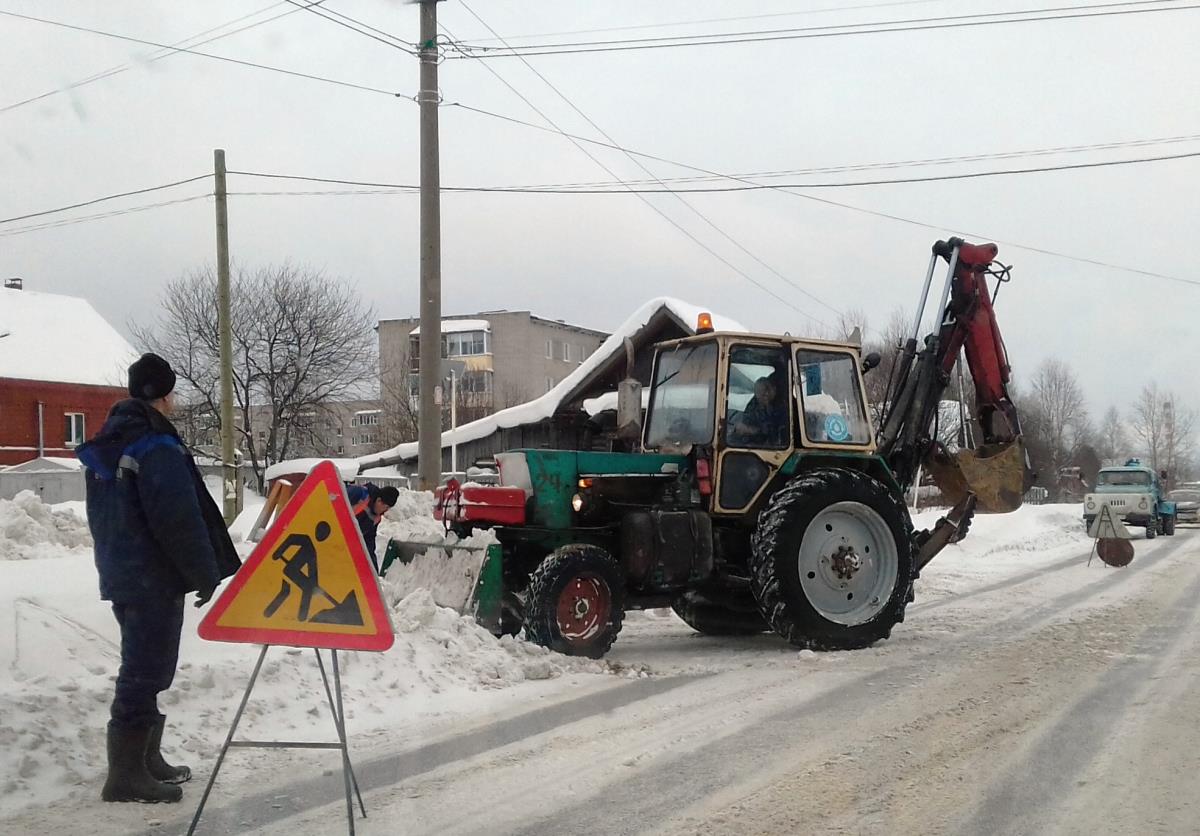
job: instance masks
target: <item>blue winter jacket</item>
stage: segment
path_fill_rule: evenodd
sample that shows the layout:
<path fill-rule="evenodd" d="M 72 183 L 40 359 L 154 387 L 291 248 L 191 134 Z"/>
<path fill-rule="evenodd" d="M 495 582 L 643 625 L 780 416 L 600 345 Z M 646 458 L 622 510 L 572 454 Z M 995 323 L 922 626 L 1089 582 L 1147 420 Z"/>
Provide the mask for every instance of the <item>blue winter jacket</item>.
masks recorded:
<path fill-rule="evenodd" d="M 377 532 L 379 520 L 374 514 L 373 507 L 380 490 L 373 482 L 363 485 L 348 485 L 347 494 L 349 502 L 363 536 L 364 542 L 377 574 L 379 569 L 377 554 Z"/>
<path fill-rule="evenodd" d="M 89 525 L 93 536 L 101 599 L 122 603 L 213 589 L 221 579 L 234 574 L 240 563 L 223 521 L 191 457 L 168 419 L 144 401 L 124 400 L 114 406 L 99 434 L 78 449 L 77 456 L 86 467 L 86 500 Z"/>

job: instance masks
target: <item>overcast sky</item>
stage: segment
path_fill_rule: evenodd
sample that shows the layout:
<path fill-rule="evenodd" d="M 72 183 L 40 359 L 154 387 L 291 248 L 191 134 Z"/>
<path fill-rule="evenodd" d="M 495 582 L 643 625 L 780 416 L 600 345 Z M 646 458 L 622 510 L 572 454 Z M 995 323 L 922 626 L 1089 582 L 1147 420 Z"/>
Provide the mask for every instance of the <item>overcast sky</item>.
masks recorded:
<path fill-rule="evenodd" d="M 529 61 L 617 142 L 630 148 L 728 174 L 844 166 L 1200 135 L 1200 9 L 1149 14 L 662 50 L 536 57 Z M 916 299 L 932 241 L 957 232 L 1000 240 L 1000 260 L 1014 265 L 1013 282 L 1000 293 L 998 312 L 1018 379 L 1053 354 L 1077 368 L 1095 412 L 1130 401 L 1144 382 L 1155 378 L 1198 407 L 1200 287 L 1032 252 L 1022 244 L 1200 282 L 1194 248 L 1200 221 L 1199 158 L 1116 167 L 929 183 L 809 190 L 808 195 L 932 225 L 933 230 L 774 191 L 694 195 L 687 200 L 755 257 L 835 309 L 862 308 L 875 328 Z M 410 101 L 182 54 L 146 64 L 153 48 L 0 16 L 0 108 L 131 61 L 131 70 L 0 114 L 0 216 L 4 218 L 211 172 L 212 148 L 225 147 L 230 168 L 378 182 L 418 182 L 418 108 Z M 509 308 L 609 330 L 650 295 L 672 295 L 726 314 L 756 329 L 804 333 L 811 322 L 710 255 L 633 195 L 465 194 L 443 197 L 444 313 Z M 29 289 L 83 295 L 117 326 L 152 317 L 160 287 L 173 276 L 214 260 L 213 203 L 203 200 L 0 238 L 0 275 L 23 277 Z M 248 267 L 290 259 L 351 281 L 384 319 L 418 312 L 418 201 L 415 195 L 343 196 L 237 196 L 230 199 L 231 251 Z M 756 19 L 526 39 L 521 43 L 774 29 L 1040 8 L 1068 3 L 984 0 L 873 4 L 865 0 L 662 0 L 639 2 L 468 0 L 471 7 L 504 37 L 754 15 Z M 204 47 L 206 51 L 407 94 L 417 91 L 418 63 L 406 54 L 298 9 L 294 13 Z M 605 181 L 611 177 L 563 137 L 451 108 L 441 109 L 443 185 L 518 185 Z M 246 25 L 293 8 L 266 0 L 193 1 L 0 0 L 0 8 L 163 43 L 173 42 L 261 9 Z M 1200 152 L 1198 140 L 1047 156 L 799 176 L 781 182 L 822 182 L 934 175 Z M 706 245 L 796 308 L 827 323 L 834 317 L 667 195 L 649 199 Z M 539 123 L 542 118 L 475 60 L 448 60 L 440 66 L 443 98 Z M 488 63 L 564 129 L 591 137 L 597 132 L 515 58 Z M 393 0 L 328 0 L 325 5 L 415 42 L 418 8 Z M 47 218 L 56 220 L 203 194 L 211 185 L 201 182 Z M 448 30 L 465 42 L 490 37 L 458 0 L 447 0 L 438 10 Z M 330 188 L 241 178 L 230 178 L 230 191 Z M 643 179 L 645 174 L 618 152 L 593 151 L 622 178 Z M 649 162 L 660 178 L 691 173 L 665 163 Z"/>

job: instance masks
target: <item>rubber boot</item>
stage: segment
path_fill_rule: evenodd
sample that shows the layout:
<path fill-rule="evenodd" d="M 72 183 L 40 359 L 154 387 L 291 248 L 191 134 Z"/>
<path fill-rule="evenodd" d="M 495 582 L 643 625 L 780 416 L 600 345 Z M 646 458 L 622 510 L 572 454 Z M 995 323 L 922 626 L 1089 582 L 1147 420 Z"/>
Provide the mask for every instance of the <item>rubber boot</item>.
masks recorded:
<path fill-rule="evenodd" d="M 158 781 L 148 773 L 145 762 L 147 744 L 152 728 L 129 728 L 109 722 L 107 736 L 108 776 L 102 792 L 102 800 L 106 802 L 120 802 L 167 803 L 178 802 L 183 795 L 180 787 Z"/>
<path fill-rule="evenodd" d="M 161 753 L 161 740 L 166 717 L 159 714 L 159 719 L 151 729 L 146 748 L 145 764 L 148 772 L 156 780 L 171 784 L 180 784 L 189 781 L 192 776 L 190 768 L 186 766 L 173 766 L 164 760 Z"/>

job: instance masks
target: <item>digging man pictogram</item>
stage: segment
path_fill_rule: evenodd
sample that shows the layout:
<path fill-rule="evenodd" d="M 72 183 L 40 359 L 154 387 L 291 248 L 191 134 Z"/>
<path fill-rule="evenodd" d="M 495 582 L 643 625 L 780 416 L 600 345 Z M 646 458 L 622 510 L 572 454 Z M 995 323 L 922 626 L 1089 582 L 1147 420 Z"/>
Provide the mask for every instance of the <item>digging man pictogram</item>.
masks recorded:
<path fill-rule="evenodd" d="M 271 618 L 291 596 L 293 586 L 301 592 L 297 618 L 300 622 L 329 623 L 360 627 L 364 623 L 356 594 L 353 590 L 340 602 L 320 586 L 318 572 L 318 549 L 311 536 L 295 532 L 286 538 L 272 554 L 272 559 L 283 562 L 284 566 L 280 591 L 263 611 L 264 618 Z M 317 543 L 326 541 L 331 533 L 331 526 L 324 520 L 317 524 L 314 533 Z M 314 595 L 324 598 L 332 605 L 330 609 L 323 610 L 310 616 Z"/>

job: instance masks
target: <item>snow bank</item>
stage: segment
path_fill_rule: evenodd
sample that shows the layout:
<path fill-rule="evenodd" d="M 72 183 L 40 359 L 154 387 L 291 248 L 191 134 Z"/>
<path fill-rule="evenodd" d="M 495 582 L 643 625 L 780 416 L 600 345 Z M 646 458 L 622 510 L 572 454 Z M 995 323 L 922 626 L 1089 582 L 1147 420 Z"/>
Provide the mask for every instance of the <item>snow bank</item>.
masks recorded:
<path fill-rule="evenodd" d="M 24 560 L 60 556 L 63 550 L 91 550 L 92 540 L 86 520 L 72 511 L 51 509 L 33 491 L 21 491 L 13 500 L 0 500 L 0 560 Z"/>
<path fill-rule="evenodd" d="M 48 509 L 33 495 L 0 504 L 0 554 L 24 550 L 31 539 L 43 560 L 0 561 L 0 606 L 11 631 L 0 645 L 0 704 L 0 820 L 28 806 L 70 797 L 82 804 L 96 804 L 105 768 L 104 733 L 120 656 L 119 631 L 108 604 L 99 600 L 84 523 L 72 514 Z M 478 717 L 501 706 L 517 706 L 524 697 L 510 689 L 574 688 L 574 679 L 559 686 L 546 682 L 566 674 L 631 675 L 627 668 L 559 655 L 514 637 L 496 638 L 472 619 L 440 604 L 428 588 L 404 590 L 401 575 L 383 582 L 397 632 L 394 646 L 385 653 L 340 653 L 350 735 L 367 742 L 374 734 L 418 741 L 434 723 L 451 729 L 460 717 Z M 178 671 L 172 687 L 160 697 L 160 707 L 168 717 L 168 750 L 172 758 L 198 768 L 211 767 L 258 653 L 257 646 L 205 642 L 195 632 L 202 611 L 192 608 L 189 596 Z M 269 653 L 239 733 L 255 739 L 328 739 L 334 732 L 311 650 L 275 647 Z M 446 536 L 432 515 L 433 495 L 404 490 L 381 529 L 381 534 L 462 546 L 485 546 L 491 534 L 460 542 Z M 231 757 L 223 768 L 224 781 L 248 781 L 300 754 Z M 239 525 L 248 526 L 261 506 L 249 498 Z M 441 557 L 431 565 L 452 569 L 456 564 Z M 461 548 L 454 554 L 482 554 Z"/>

